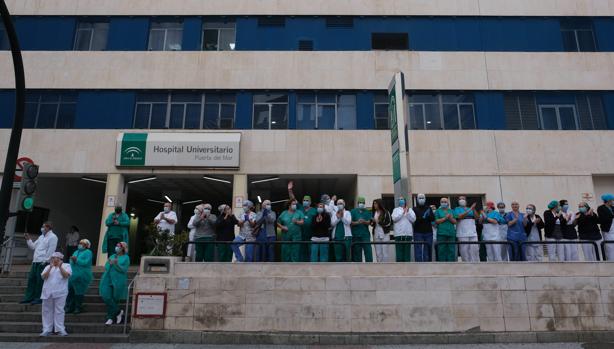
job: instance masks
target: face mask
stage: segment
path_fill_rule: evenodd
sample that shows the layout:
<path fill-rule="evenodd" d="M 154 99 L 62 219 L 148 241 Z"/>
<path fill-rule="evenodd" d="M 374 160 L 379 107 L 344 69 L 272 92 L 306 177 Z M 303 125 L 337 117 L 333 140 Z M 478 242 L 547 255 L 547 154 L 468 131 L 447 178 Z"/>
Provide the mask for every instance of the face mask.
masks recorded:
<path fill-rule="evenodd" d="M 271 210 L 271 205 L 266 205 L 265 208 L 267 210 Z"/>
<path fill-rule="evenodd" d="M 557 213 L 561 212 L 560 211 L 560 208 L 556 208 L 555 211 Z"/>
<path fill-rule="evenodd" d="M 337 206 L 339 210 L 343 210 L 344 208 L 344 204 L 338 204 Z"/>
<path fill-rule="evenodd" d="M 79 245 L 78 248 L 78 250 L 83 251 L 81 250 L 85 250 L 85 247 L 83 245 Z"/>
<path fill-rule="evenodd" d="M 325 210 L 321 207 L 318 207 L 317 210 L 318 213 L 323 213 L 324 211 Z"/>
<path fill-rule="evenodd" d="M 303 206 L 305 207 L 309 207 L 310 205 L 310 201 L 303 201 Z"/>
<path fill-rule="evenodd" d="M 163 209 L 165 213 L 166 213 L 170 212 L 170 208 L 166 207 L 163 208 L 165 209 Z"/>
<path fill-rule="evenodd" d="M 292 204 L 291 206 L 291 210 L 293 210 L 293 211 L 297 209 L 297 205 L 296 204 Z"/>
<path fill-rule="evenodd" d="M 424 205 L 426 201 L 425 199 L 420 199 L 420 197 L 417 201 L 419 205 Z"/>
<path fill-rule="evenodd" d="M 42 234 L 45 234 L 45 228 L 43 227 L 42 226 L 40 230 Z"/>
<path fill-rule="evenodd" d="M 365 208 L 365 204 L 363 203 L 359 203 L 358 206 L 360 209 L 364 209 Z"/>
<path fill-rule="evenodd" d="M 567 212 L 569 208 L 569 205 L 563 205 L 562 210 L 564 211 L 562 212 Z"/>
<path fill-rule="evenodd" d="M 194 214 L 198 214 L 201 212 L 197 209 L 194 209 Z"/>
<path fill-rule="evenodd" d="M 121 251 L 121 248 L 117 246 L 115 248 L 115 252 L 118 253 Z"/>
<path fill-rule="evenodd" d="M 440 207 L 444 209 L 448 208 L 448 203 L 440 203 Z"/>
<path fill-rule="evenodd" d="M 120 208 L 116 209 L 115 210 L 116 215 L 117 214 L 121 214 L 122 210 L 123 209 L 118 209 Z"/>
<path fill-rule="evenodd" d="M 466 206 L 466 200 L 459 200 L 459 206 L 464 207 Z"/>
<path fill-rule="evenodd" d="M 404 207 L 406 203 L 405 200 L 399 200 L 399 205 L 400 207 Z"/>
<path fill-rule="evenodd" d="M 526 212 L 528 215 L 532 215 L 534 213 L 533 209 L 531 209 L 527 208 L 526 211 Z"/>
<path fill-rule="evenodd" d="M 579 212 L 584 213 L 586 213 L 588 211 L 586 207 L 581 207 L 580 209 L 579 207 Z"/>

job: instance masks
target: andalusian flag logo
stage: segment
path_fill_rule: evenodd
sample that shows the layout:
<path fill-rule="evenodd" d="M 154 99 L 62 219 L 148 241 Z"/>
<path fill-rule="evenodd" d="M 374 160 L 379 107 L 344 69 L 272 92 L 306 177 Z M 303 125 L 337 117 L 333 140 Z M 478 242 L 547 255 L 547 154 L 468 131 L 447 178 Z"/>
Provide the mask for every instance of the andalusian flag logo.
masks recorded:
<path fill-rule="evenodd" d="M 122 138 L 120 158 L 120 166 L 145 166 L 146 149 L 147 133 L 125 133 Z"/>

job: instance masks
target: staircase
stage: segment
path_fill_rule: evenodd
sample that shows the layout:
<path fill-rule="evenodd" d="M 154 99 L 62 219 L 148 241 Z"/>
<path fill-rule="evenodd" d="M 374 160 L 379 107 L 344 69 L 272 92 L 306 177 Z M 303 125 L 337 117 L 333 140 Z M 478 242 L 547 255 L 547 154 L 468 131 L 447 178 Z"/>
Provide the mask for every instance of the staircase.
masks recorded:
<path fill-rule="evenodd" d="M 84 298 L 84 311 L 80 314 L 66 314 L 65 325 L 69 336 L 65 337 L 54 335 L 46 337 L 38 337 L 42 330 L 41 317 L 41 305 L 25 305 L 19 304 L 25 292 L 29 267 L 24 265 L 13 266 L 13 271 L 7 274 L 0 275 L 0 342 L 83 342 L 116 343 L 128 341 L 128 335 L 123 333 L 124 325 L 120 324 L 108 326 L 104 325 L 106 314 L 106 308 L 98 293 L 98 286 L 104 269 L 96 266 L 93 271 L 94 278 Z M 136 274 L 136 269 L 130 268 L 129 279 L 132 280 Z M 122 309 L 125 309 L 125 303 L 121 303 Z"/>

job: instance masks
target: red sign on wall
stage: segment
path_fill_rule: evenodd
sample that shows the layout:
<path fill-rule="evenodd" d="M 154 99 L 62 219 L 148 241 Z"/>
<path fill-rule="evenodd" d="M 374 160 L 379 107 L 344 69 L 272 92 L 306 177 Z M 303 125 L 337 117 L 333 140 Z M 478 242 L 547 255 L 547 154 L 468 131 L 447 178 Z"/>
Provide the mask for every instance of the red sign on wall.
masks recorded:
<path fill-rule="evenodd" d="M 24 164 L 27 163 L 34 164 L 33 160 L 27 157 L 22 157 L 17 159 L 16 164 L 16 169 L 14 177 L 14 182 L 20 182 L 22 178 L 21 173 L 23 172 Z"/>

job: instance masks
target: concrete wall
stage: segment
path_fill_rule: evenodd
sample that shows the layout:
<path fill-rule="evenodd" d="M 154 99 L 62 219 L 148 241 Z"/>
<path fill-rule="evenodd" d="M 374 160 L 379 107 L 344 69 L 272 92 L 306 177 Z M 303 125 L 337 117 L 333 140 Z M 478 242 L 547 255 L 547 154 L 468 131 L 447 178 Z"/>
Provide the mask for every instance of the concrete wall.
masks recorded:
<path fill-rule="evenodd" d="M 460 15 L 511 16 L 543 16 L 547 15 L 568 16 L 614 16 L 614 0 L 552 0 L 548 1 L 516 0 L 392 0 L 311 0 L 307 1 L 289 0 L 206 0 L 133 0 L 129 1 L 121 0 L 7 0 L 7 5 L 13 14 L 24 15 L 201 15 L 233 15 L 237 14 L 254 15 L 260 14 L 267 15 L 378 15 Z"/>
<path fill-rule="evenodd" d="M 518 200 L 522 206 L 533 202 L 541 211 L 549 200 L 567 198 L 573 206 L 588 195 L 594 205 L 603 191 L 614 191 L 614 154 L 601 150 L 614 148 L 614 141 L 608 131 L 410 131 L 410 176 L 412 191 L 434 194 L 483 194 L 490 200 Z M 357 175 L 357 194 L 366 196 L 368 200 L 383 193 L 393 193 L 389 131 L 246 130 L 242 132 L 240 171 L 205 171 L 212 174 L 348 174 Z M 126 174 L 177 173 L 202 175 L 202 169 L 116 169 L 115 164 L 115 141 L 119 130 L 24 130 L 21 154 L 36 154 L 33 159 L 41 165 L 43 175 L 69 175 L 121 173 Z M 300 161 L 299 154 L 310 153 L 309 162 Z M 6 144 L 0 144 L 0 157 L 5 156 Z M 9 136 L 9 130 L 0 130 L 0 138 Z M 364 139 L 369 139 L 369 147 L 364 146 Z M 597 184 L 592 183 L 594 178 L 599 179 Z"/>
<path fill-rule="evenodd" d="M 163 319 L 133 319 L 132 328 L 138 330 L 301 332 L 400 333 L 482 331 L 486 332 L 523 331 L 597 331 L 614 330 L 614 280 L 609 263 L 478 264 L 309 264 L 213 264 L 175 263 L 170 276 L 140 274 L 136 284 L 136 292 L 168 292 L 167 318 Z M 188 289 L 179 289 L 179 278 L 188 278 Z"/>
<path fill-rule="evenodd" d="M 393 74 L 398 71 L 405 72 L 407 89 L 432 90 L 614 90 L 614 53 L 533 53 L 505 52 L 413 52 L 409 51 L 311 52 L 276 52 L 272 51 L 248 52 L 91 52 L 69 51 L 27 51 L 23 53 L 26 75 L 26 84 L 29 88 L 108 89 L 354 89 L 386 89 Z M 9 51 L 0 52 L 0 88 L 14 88 L 13 69 Z"/>

